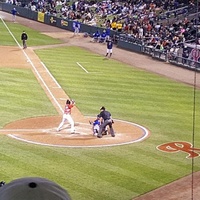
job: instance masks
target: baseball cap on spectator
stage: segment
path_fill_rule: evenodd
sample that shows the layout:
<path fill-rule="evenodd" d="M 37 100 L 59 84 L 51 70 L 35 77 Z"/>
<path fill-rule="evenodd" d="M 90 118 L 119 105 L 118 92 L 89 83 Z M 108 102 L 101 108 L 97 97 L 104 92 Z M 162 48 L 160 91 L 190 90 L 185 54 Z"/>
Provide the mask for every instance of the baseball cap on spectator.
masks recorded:
<path fill-rule="evenodd" d="M 6 184 L 0 188 L 0 200 L 71 200 L 70 196 L 67 191 L 60 186 L 56 183 L 47 179 L 43 178 L 33 177 L 26 177 L 24 178 L 20 178 L 12 181 L 7 184 Z"/>

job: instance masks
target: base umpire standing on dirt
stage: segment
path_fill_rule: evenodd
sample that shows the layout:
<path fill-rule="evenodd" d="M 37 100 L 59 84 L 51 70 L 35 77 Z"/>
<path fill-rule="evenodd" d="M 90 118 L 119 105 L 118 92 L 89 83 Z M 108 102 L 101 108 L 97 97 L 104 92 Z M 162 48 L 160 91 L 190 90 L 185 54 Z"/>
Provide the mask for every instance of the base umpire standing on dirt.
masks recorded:
<path fill-rule="evenodd" d="M 23 49 L 26 49 L 27 48 L 27 44 L 26 43 L 28 39 L 28 36 L 24 30 L 22 34 L 21 33 L 21 38 L 23 45 Z"/>
<path fill-rule="evenodd" d="M 106 126 L 108 125 L 110 129 L 110 133 L 112 137 L 116 137 L 115 136 L 114 130 L 112 124 L 113 126 L 113 122 L 114 123 L 110 112 L 106 110 L 104 106 L 102 108 L 101 106 L 99 117 L 103 119 L 103 123 L 100 125 L 99 132 L 97 136 L 98 138 L 102 138 L 102 133 L 104 129 L 105 131 Z"/>

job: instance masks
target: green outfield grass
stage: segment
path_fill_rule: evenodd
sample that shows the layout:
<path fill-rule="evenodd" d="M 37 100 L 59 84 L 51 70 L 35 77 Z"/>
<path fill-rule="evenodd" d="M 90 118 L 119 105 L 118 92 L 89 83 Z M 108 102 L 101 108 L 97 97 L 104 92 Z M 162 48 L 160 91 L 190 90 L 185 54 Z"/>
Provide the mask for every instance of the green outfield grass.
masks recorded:
<path fill-rule="evenodd" d="M 1 110 L 0 125 L 1 128 L 6 124 L 11 122 L 17 120 L 24 118 L 37 116 L 56 115 L 57 113 L 56 109 L 53 108 L 51 103 L 47 96 L 44 94 L 44 90 L 40 86 L 31 70 L 26 69 L 22 69 L 0 68 L 1 88 L 0 109 Z"/>
<path fill-rule="evenodd" d="M 28 46 L 33 46 L 48 45 L 59 44 L 62 42 L 58 39 L 54 39 L 44 34 L 29 28 L 21 25 L 17 23 L 6 22 L 6 24 L 4 24 L 0 19 L 0 25 L 1 29 L 0 36 L 0 45 L 5 46 L 15 46 L 17 45 L 15 40 L 13 39 L 12 35 L 16 38 L 17 42 L 21 45 L 22 44 L 21 37 L 22 32 L 24 31 L 28 34 L 28 38 L 27 42 Z M 10 32 L 8 31 L 9 29 L 10 31 Z"/>
<path fill-rule="evenodd" d="M 159 151 L 155 148 L 162 143 L 177 141 L 192 142 L 194 132 L 195 147 L 200 149 L 200 91 L 196 90 L 194 99 L 194 88 L 151 73 L 149 73 L 110 59 L 108 60 L 101 56 L 76 47 L 63 47 L 59 48 L 35 50 L 36 53 L 68 95 L 76 101 L 76 105 L 84 115 L 94 116 L 99 112 L 99 108 L 104 105 L 112 114 L 114 118 L 137 123 L 149 129 L 151 133 L 149 138 L 141 142 L 123 146 L 100 148 L 57 148 L 28 144 L 14 140 L 4 135 L 0 135 L 0 180 L 10 181 L 16 178 L 27 176 L 38 176 L 47 178 L 57 182 L 68 190 L 74 200 L 128 200 L 192 173 L 192 159 L 186 159 L 187 154 L 183 152 L 170 154 Z M 23 118 L 58 114 L 39 85 L 31 70 L 0 68 L 1 94 L 0 103 L 1 107 L 0 128 L 8 123 Z M 0 34 L 0 41 L 4 38 L 4 45 L 17 45 L 1 23 L 2 30 Z M 27 28 L 16 24 L 8 24 L 11 31 L 15 30 L 14 35 L 19 38 L 22 29 Z M 32 31 L 34 38 L 45 37 L 48 43 L 60 43 L 33 30 Z M 200 164 L 199 158 L 194 158 L 194 171 L 198 171 Z M 30 41 L 30 45 L 46 45 L 42 39 L 38 41 Z"/>

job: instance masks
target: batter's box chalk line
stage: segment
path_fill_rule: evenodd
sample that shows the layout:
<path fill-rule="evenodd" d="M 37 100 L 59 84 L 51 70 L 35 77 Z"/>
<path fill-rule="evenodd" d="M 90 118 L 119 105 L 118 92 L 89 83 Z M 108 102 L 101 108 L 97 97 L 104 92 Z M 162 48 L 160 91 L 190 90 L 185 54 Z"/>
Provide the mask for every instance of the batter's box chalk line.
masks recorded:
<path fill-rule="evenodd" d="M 77 122 L 75 124 L 75 133 L 73 134 L 71 134 L 71 129 L 70 131 L 71 127 L 70 124 L 64 125 L 59 132 L 58 130 L 57 132 L 57 127 L 56 127 L 52 129 L 43 129 L 42 133 L 43 132 L 45 132 L 49 134 L 53 134 L 55 135 L 62 136 L 67 134 L 70 135 L 68 134 L 72 135 L 70 137 L 74 135 L 74 136 L 79 135 L 92 135 L 92 125 L 88 124 L 90 123 L 85 123 Z"/>

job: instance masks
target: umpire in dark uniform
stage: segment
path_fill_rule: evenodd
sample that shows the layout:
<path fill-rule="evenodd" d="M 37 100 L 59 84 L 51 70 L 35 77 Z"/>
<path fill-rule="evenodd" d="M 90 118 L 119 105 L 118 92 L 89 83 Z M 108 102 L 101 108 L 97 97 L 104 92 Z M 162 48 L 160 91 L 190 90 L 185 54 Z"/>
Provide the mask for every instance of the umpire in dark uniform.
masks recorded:
<path fill-rule="evenodd" d="M 116 137 L 115 136 L 114 130 L 112 125 L 113 123 L 112 117 L 110 112 L 105 110 L 105 109 L 104 105 L 102 108 L 101 106 L 99 117 L 103 119 L 103 123 L 100 126 L 99 131 L 97 136 L 98 138 L 102 138 L 102 133 L 104 129 L 105 131 L 105 127 L 108 125 L 110 129 L 110 133 L 112 137 Z"/>
<path fill-rule="evenodd" d="M 26 41 L 28 40 L 28 36 L 24 30 L 21 36 L 21 38 L 23 45 L 23 49 L 26 49 L 27 47 Z"/>

